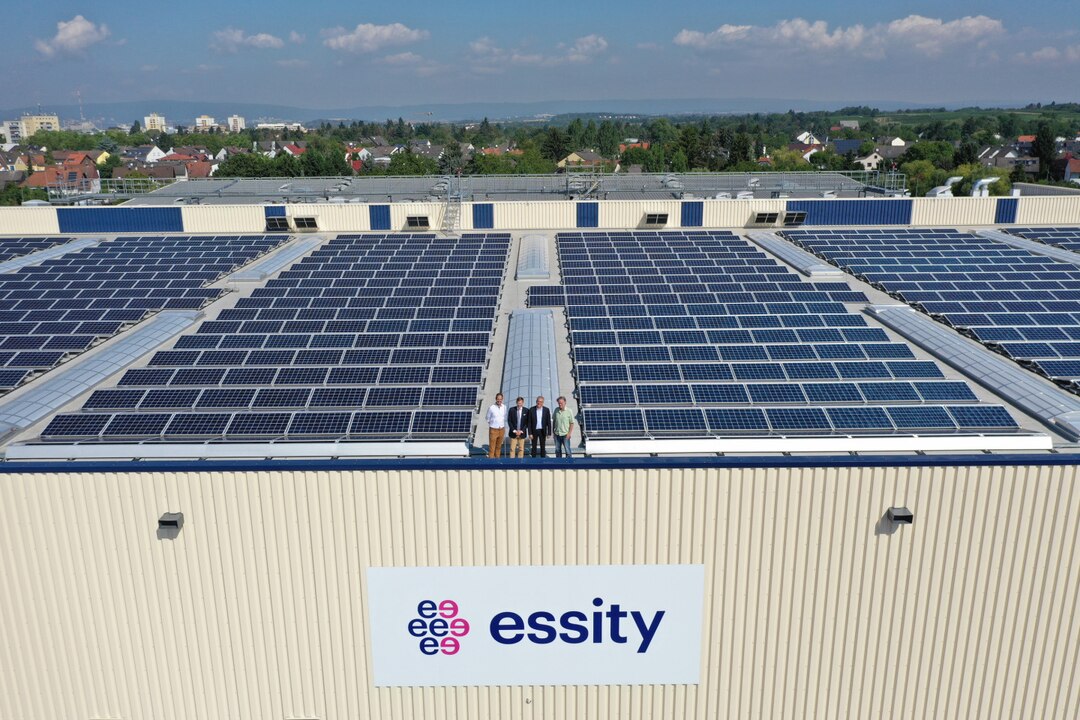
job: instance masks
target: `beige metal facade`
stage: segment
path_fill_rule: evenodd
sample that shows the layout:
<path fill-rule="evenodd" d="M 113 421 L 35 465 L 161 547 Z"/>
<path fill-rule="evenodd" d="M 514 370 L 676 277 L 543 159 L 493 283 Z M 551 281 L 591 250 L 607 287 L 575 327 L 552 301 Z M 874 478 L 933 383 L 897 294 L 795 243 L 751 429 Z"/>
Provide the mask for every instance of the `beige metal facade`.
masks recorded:
<path fill-rule="evenodd" d="M 102 718 L 610 718 L 838 717 L 1071 718 L 1080 706 L 1080 489 L 1075 466 L 935 467 L 833 467 L 812 468 L 496 470 L 34 474 L 0 476 L 0 718 L 7 720 Z M 706 567 L 704 647 L 699 686 L 373 688 L 363 569 L 373 566 L 700 563 Z M 186 523 L 176 540 L 156 538 L 158 516 L 182 510 Z M 879 520 L 893 504 L 912 508 L 915 522 L 889 533 Z"/>

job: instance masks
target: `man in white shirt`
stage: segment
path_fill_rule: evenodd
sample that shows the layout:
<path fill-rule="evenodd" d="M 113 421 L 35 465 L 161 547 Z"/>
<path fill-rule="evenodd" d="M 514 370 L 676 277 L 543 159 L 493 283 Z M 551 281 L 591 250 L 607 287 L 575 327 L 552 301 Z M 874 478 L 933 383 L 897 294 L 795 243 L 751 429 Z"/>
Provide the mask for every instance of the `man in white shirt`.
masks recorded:
<path fill-rule="evenodd" d="M 503 402 L 503 393 L 497 393 L 495 403 L 487 409 L 486 420 L 489 427 L 489 445 L 488 458 L 500 458 L 504 439 L 507 416 L 507 409 Z"/>

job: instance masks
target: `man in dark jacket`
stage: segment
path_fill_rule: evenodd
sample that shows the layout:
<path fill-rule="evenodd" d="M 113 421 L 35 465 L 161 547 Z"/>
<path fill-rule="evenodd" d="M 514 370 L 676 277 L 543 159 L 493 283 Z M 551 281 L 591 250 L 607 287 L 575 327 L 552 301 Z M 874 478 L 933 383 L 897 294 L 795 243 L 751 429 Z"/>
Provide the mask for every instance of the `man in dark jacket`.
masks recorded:
<path fill-rule="evenodd" d="M 528 410 L 528 426 L 531 442 L 532 457 L 537 457 L 537 446 L 539 442 L 540 457 L 546 457 L 546 440 L 552 430 L 552 422 L 550 410 L 544 406 L 544 397 L 539 395 L 536 399 L 536 405 Z"/>
<path fill-rule="evenodd" d="M 523 397 L 517 397 L 515 407 L 509 408 L 507 423 L 507 429 L 510 439 L 510 457 L 523 458 L 526 438 L 528 437 L 528 419 L 529 409 L 524 407 L 524 401 Z"/>

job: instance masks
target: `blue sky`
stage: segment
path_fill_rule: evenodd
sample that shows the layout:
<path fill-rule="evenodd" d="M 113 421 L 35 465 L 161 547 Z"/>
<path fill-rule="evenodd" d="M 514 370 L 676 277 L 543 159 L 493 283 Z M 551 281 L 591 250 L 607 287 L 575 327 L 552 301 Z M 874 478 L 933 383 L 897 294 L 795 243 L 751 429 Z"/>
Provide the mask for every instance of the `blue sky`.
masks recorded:
<path fill-rule="evenodd" d="M 6 78 L 0 85 L 0 107 L 72 102 L 77 89 L 86 101 L 200 100 L 272 103 L 316 108 L 481 101 L 696 98 L 806 98 L 826 105 L 867 99 L 950 104 L 981 101 L 1080 100 L 1080 17 L 1073 0 L 991 1 L 978 6 L 947 0 L 885 4 L 835 0 L 809 5 L 795 2 L 741 3 L 689 0 L 666 7 L 654 1 L 499 3 L 465 0 L 454 3 L 264 0 L 257 2 L 76 2 L 49 0 L 5 11 L 6 42 L 0 52 Z"/>

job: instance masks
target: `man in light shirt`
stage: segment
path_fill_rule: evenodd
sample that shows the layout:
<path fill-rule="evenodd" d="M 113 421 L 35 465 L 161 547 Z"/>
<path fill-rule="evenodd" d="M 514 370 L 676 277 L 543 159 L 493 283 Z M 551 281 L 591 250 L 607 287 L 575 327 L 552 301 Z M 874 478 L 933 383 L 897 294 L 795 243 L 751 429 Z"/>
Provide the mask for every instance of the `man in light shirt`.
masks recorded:
<path fill-rule="evenodd" d="M 566 398 L 561 396 L 557 400 L 558 409 L 553 414 L 553 432 L 556 444 L 556 457 L 562 457 L 564 448 L 567 459 L 572 459 L 570 440 L 574 425 L 573 419 L 575 414 L 566 407 Z"/>
<path fill-rule="evenodd" d="M 507 409 L 503 402 L 503 393 L 498 393 L 493 404 L 487 410 L 486 419 L 489 429 L 489 445 L 488 458 L 500 458 L 504 439 L 507 416 Z"/>

